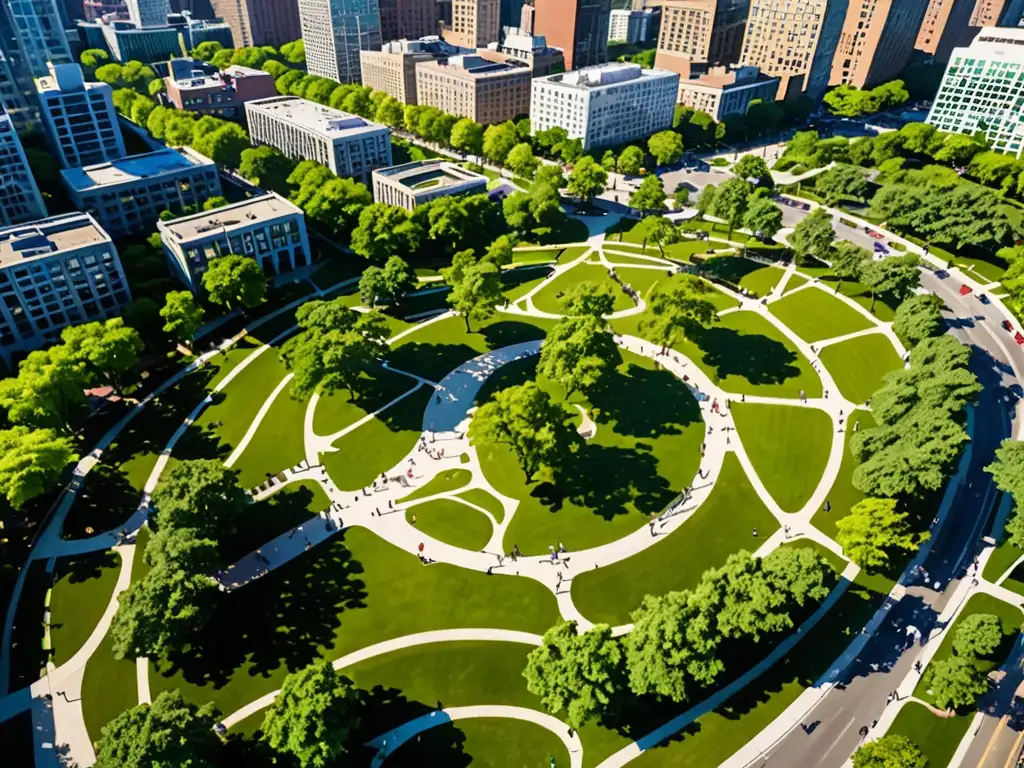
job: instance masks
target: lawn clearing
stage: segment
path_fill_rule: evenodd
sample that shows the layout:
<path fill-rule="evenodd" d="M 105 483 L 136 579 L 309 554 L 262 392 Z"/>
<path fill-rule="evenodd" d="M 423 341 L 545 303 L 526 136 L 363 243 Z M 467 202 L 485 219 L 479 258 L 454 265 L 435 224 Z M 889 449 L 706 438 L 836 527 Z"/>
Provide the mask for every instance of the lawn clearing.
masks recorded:
<path fill-rule="evenodd" d="M 109 604 L 121 566 L 121 557 L 111 549 L 79 556 L 59 559 L 56 565 L 50 603 L 51 614 L 50 618 L 52 653 L 52 660 L 57 667 L 69 660 L 87 641 Z"/>
<path fill-rule="evenodd" d="M 1013 545 L 1007 537 L 998 546 L 989 559 L 983 572 L 983 578 L 995 584 L 999 579 L 1020 557 L 1024 556 L 1024 551 Z"/>
<path fill-rule="evenodd" d="M 330 435 L 350 426 L 368 414 L 382 407 L 395 398 L 416 386 L 416 380 L 378 366 L 368 375 L 363 376 L 354 396 L 344 389 L 340 389 L 329 394 L 323 395 L 318 399 L 313 419 L 313 430 L 318 435 Z"/>
<path fill-rule="evenodd" d="M 785 274 L 784 270 L 778 267 L 765 265 L 739 256 L 717 256 L 706 259 L 701 266 L 715 276 L 732 284 L 737 285 L 758 297 L 765 296 L 772 291 Z"/>
<path fill-rule="evenodd" d="M 473 551 L 482 551 L 490 539 L 492 532 L 492 523 L 485 515 L 455 499 L 448 498 L 430 501 L 406 508 L 405 515 L 407 521 L 412 522 L 426 535 L 453 546 Z"/>
<path fill-rule="evenodd" d="M 884 374 L 902 367 L 902 361 L 889 339 L 881 333 L 874 333 L 824 347 L 820 352 L 820 359 L 834 379 L 843 397 L 854 403 L 865 403 L 882 386 Z M 804 290 L 800 295 L 811 292 Z"/>
<path fill-rule="evenodd" d="M 790 293 L 808 282 L 808 278 L 796 273 L 790 275 L 783 291 L 783 295 L 786 295 Z"/>
<path fill-rule="evenodd" d="M 922 704 L 912 701 L 905 704 L 901 709 L 887 732 L 888 735 L 899 735 L 908 738 L 920 749 L 927 759 L 929 768 L 943 768 L 949 765 L 951 760 L 968 729 L 973 718 L 972 714 L 959 715 L 953 718 L 944 718 L 936 716 Z"/>
<path fill-rule="evenodd" d="M 812 287 L 769 304 L 769 310 L 799 336 L 806 341 L 811 343 L 868 329 L 874 325 L 870 320 L 840 300 L 835 298 L 825 291 Z"/>
<path fill-rule="evenodd" d="M 844 432 L 846 438 L 843 456 L 839 471 L 827 498 L 831 506 L 829 512 L 825 512 L 823 508 L 819 509 L 812 518 L 812 525 L 834 540 L 838 532 L 836 522 L 849 514 L 852 508 L 866 496 L 852 485 L 852 475 L 859 463 L 850 451 L 850 441 L 855 432 L 851 425 L 859 422 L 861 429 L 872 427 L 875 423 L 869 411 L 857 410 L 852 413 L 848 420 L 849 429 Z"/>
<path fill-rule="evenodd" d="M 442 471 L 425 484 L 406 496 L 398 500 L 399 503 L 407 502 L 442 493 L 448 493 L 463 487 L 469 483 L 472 476 L 471 471 L 460 468 L 455 468 Z"/>
<path fill-rule="evenodd" d="M 539 311 L 554 314 L 563 313 L 562 302 L 563 296 L 579 284 L 585 282 L 592 282 L 607 289 L 615 298 L 614 311 L 621 311 L 635 306 L 619 285 L 613 280 L 604 266 L 582 263 L 559 275 L 542 287 L 532 298 L 534 307 Z"/>
<path fill-rule="evenodd" d="M 457 496 L 467 501 L 491 512 L 495 520 L 500 524 L 504 517 L 504 508 L 501 502 L 494 496 L 486 490 L 474 488 L 458 493 Z"/>
<path fill-rule="evenodd" d="M 569 765 L 569 753 L 557 735 L 534 723 L 506 718 L 472 718 L 438 726 L 422 734 L 420 738 L 408 741 L 388 757 L 387 768 L 402 766 L 447 765 L 472 765 L 481 768 L 522 768 L 526 766 L 543 766 L 552 756 L 558 766 Z"/>
<path fill-rule="evenodd" d="M 695 587 L 705 570 L 723 565 L 729 555 L 742 549 L 752 551 L 780 526 L 758 497 L 734 454 L 729 452 L 711 495 L 683 525 L 646 550 L 626 559 L 575 576 L 572 583 L 572 597 L 576 606 L 588 620 L 618 625 L 628 623 L 630 613 L 639 607 L 645 594 L 659 594 Z M 750 535 L 755 527 L 758 531 L 758 540 Z"/>
<path fill-rule="evenodd" d="M 816 490 L 827 463 L 833 437 L 832 423 L 827 413 L 817 409 L 797 405 L 793 406 L 737 403 L 733 400 L 731 407 L 739 437 L 759 478 L 779 506 L 786 512 L 799 512 Z"/>

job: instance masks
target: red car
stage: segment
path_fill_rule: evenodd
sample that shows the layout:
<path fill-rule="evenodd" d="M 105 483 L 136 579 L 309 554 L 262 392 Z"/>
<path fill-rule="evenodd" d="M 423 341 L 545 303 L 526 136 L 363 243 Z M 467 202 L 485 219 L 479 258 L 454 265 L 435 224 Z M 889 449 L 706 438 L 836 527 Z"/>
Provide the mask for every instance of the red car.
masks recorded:
<path fill-rule="evenodd" d="M 1009 332 L 1013 332 L 1013 326 L 1009 320 L 1004 319 L 1001 324 L 1004 329 Z"/>
<path fill-rule="evenodd" d="M 1024 336 L 1019 331 L 1014 333 L 1014 339 L 1017 344 L 1024 346 Z"/>

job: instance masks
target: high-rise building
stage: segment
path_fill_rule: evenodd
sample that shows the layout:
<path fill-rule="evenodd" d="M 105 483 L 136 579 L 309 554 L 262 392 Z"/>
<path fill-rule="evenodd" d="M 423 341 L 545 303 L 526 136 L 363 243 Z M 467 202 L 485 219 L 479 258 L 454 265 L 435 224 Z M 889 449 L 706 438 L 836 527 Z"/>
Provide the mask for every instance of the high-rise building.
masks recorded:
<path fill-rule="evenodd" d="M 245 105 L 251 139 L 255 145 L 270 145 L 295 160 L 313 160 L 327 167 L 338 176 L 354 177 L 368 183 L 372 169 L 392 165 L 390 129 L 386 126 L 371 122 L 361 117 L 296 97 L 280 96 L 272 98 L 250 101 Z"/>
<path fill-rule="evenodd" d="M 9 115 L 0 103 L 0 223 L 7 225 L 19 223 L 45 217 L 47 213 L 41 194 L 28 165 L 27 159 L 20 140 Z"/>
<path fill-rule="evenodd" d="M 378 0 L 299 0 L 302 34 L 305 45 L 307 69 L 309 73 L 347 83 L 360 81 L 360 50 L 379 50 L 382 44 Z"/>
<path fill-rule="evenodd" d="M 189 51 L 206 41 L 218 42 L 226 48 L 234 47 L 232 32 L 227 24 L 214 21 L 193 19 L 183 14 L 172 14 L 166 24 L 150 27 L 137 27 L 132 22 L 119 20 L 107 21 L 79 22 L 77 26 L 87 47 L 106 48 L 115 61 L 124 62 L 136 60 L 145 63 L 165 62 L 170 59 L 186 57 Z"/>
<path fill-rule="evenodd" d="M 140 27 L 161 26 L 167 23 L 167 16 L 171 13 L 170 0 L 127 0 L 130 20 Z"/>
<path fill-rule="evenodd" d="M 639 65 L 628 63 L 609 63 L 604 65 L 533 79 L 530 112 L 531 126 L 534 133 L 558 126 L 566 129 L 569 138 L 580 138 L 585 151 L 593 147 L 614 146 L 645 138 L 658 131 L 671 128 L 680 79 L 678 74 L 666 71 L 641 69 Z"/>
<path fill-rule="evenodd" d="M 502 122 L 527 114 L 530 108 L 530 84 L 532 76 L 532 69 L 519 61 L 494 62 L 477 55 L 458 55 L 445 60 L 422 62 L 416 65 L 416 85 L 418 105 L 437 107 L 443 112 L 470 119 L 484 125 Z"/>
<path fill-rule="evenodd" d="M 535 7 L 532 5 L 523 5 L 520 15 L 519 24 L 520 34 L 527 35 L 533 35 L 535 27 Z"/>
<path fill-rule="evenodd" d="M 804 94 L 816 99 L 823 94 L 829 83 L 833 61 L 848 9 L 848 0 L 751 0 L 749 13 L 739 63 L 744 66 L 757 66 L 765 75 L 780 77 L 780 98 L 792 99 Z"/>
<path fill-rule="evenodd" d="M 861 88 L 870 88 L 896 78 L 909 63 L 929 0 L 849 0 L 849 7 L 832 66 L 830 85 L 846 84 Z"/>
<path fill-rule="evenodd" d="M 441 59 L 462 53 L 474 53 L 473 49 L 458 48 L 435 36 L 417 40 L 398 40 L 385 43 L 379 51 L 364 51 L 360 52 L 362 83 L 376 90 L 383 91 L 404 104 L 418 105 L 416 85 L 416 63 Z"/>
<path fill-rule="evenodd" d="M 916 40 L 915 48 L 935 57 L 939 61 L 948 61 L 953 48 L 962 42 L 977 0 L 930 0 Z"/>
<path fill-rule="evenodd" d="M 212 0 L 213 13 L 230 26 L 235 46 L 242 47 L 271 45 L 276 47 L 300 38 L 302 33 L 298 5 L 298 0 Z"/>
<path fill-rule="evenodd" d="M 985 27 L 969 46 L 955 48 L 951 53 L 947 68 L 927 119 L 928 123 L 943 131 L 971 135 L 982 130 L 992 149 L 1019 157 L 1024 153 L 1024 123 L 1020 121 L 1021 107 L 1024 102 L 1024 28 Z"/>
<path fill-rule="evenodd" d="M 741 50 L 744 31 L 749 11 L 750 0 L 665 0 L 661 4 L 661 22 L 656 57 L 655 67 L 680 73 L 684 79 L 690 75 L 691 63 L 715 65 L 735 64 Z"/>
<path fill-rule="evenodd" d="M 0 51 L 6 63 L 0 76 L 10 84 L 4 84 L 4 97 L 16 123 L 35 115 L 38 105 L 35 95 L 35 78 L 47 75 L 47 63 L 61 64 L 72 63 L 73 59 L 59 10 L 54 0 L 9 0 L 0 4 Z"/>
<path fill-rule="evenodd" d="M 500 28 L 500 9 L 499 0 L 452 0 L 452 22 L 451 29 L 444 32 L 445 39 L 453 45 L 472 48 L 485 47 L 490 43 L 498 41 Z"/>
<path fill-rule="evenodd" d="M 609 42 L 646 43 L 650 40 L 657 23 L 658 16 L 656 11 L 652 9 L 637 10 L 627 9 L 612 9 L 610 16 L 608 38 Z"/>
<path fill-rule="evenodd" d="M 535 0 L 534 34 L 544 36 L 549 45 L 564 50 L 565 66 L 570 69 L 578 69 L 605 63 L 607 59 L 608 28 L 611 8 L 611 0 Z"/>
<path fill-rule="evenodd" d="M 976 0 L 969 23 L 971 27 L 1002 26 L 1018 26 L 1024 14 L 1024 0 Z"/>
<path fill-rule="evenodd" d="M 379 0 L 379 7 L 381 26 L 381 35 L 384 42 L 402 39 L 412 39 L 439 34 L 441 17 L 439 5 L 435 0 Z"/>
<path fill-rule="evenodd" d="M 50 145 L 63 168 L 81 167 L 125 157 L 126 151 L 112 99 L 113 88 L 106 83 L 85 81 L 81 67 L 76 64 L 51 65 L 49 67 L 50 74 L 36 80 L 41 118 Z"/>
<path fill-rule="evenodd" d="M 500 0 L 500 25 L 503 27 L 521 27 L 520 23 L 522 18 L 522 10 L 525 6 L 524 0 Z"/>
<path fill-rule="evenodd" d="M 12 352 L 34 349 L 56 340 L 61 330 L 70 325 L 115 317 L 131 299 L 130 289 L 116 249 L 109 234 L 88 214 L 76 212 L 0 229 L 0 353 L 9 363 Z"/>

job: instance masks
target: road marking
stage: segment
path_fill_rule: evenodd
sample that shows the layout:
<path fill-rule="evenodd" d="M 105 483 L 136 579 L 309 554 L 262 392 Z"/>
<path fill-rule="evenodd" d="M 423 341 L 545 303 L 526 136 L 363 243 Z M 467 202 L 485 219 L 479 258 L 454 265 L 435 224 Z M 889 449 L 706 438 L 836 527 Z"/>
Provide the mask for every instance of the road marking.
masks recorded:
<path fill-rule="evenodd" d="M 1014 763 L 1020 747 L 1023 739 L 1024 741 L 1024 731 L 1016 739 L 1003 768 L 1010 768 L 1012 762 Z"/>
<path fill-rule="evenodd" d="M 1002 729 L 1006 725 L 1009 715 L 1004 715 L 998 722 L 982 756 L 979 766 L 984 765 Z"/>
<path fill-rule="evenodd" d="M 823 763 L 830 752 L 836 747 L 838 743 L 843 737 L 848 730 L 852 727 L 856 720 L 856 718 L 851 718 L 847 724 L 833 742 L 827 751 L 820 756 L 819 764 Z"/>

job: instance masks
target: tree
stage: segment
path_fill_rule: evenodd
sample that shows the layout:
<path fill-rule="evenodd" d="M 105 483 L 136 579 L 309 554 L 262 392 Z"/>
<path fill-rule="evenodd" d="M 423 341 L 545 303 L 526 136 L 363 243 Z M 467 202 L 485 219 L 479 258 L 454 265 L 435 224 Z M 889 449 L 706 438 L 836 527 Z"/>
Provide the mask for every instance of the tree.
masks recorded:
<path fill-rule="evenodd" d="M 562 621 L 545 632 L 541 645 L 529 653 L 524 673 L 529 691 L 538 696 L 546 709 L 554 715 L 564 711 L 569 725 L 577 730 L 595 717 L 609 710 L 614 697 L 621 687 L 623 655 L 618 641 L 612 637 L 611 628 L 605 624 L 600 624 L 581 634 L 577 632 L 576 621 Z"/>
<path fill-rule="evenodd" d="M 999 617 L 991 614 L 971 614 L 961 619 L 954 636 L 953 649 L 957 655 L 967 657 L 984 657 L 993 654 L 1003 642 L 1003 636 L 1002 625 Z"/>
<path fill-rule="evenodd" d="M 865 262 L 861 271 L 860 280 L 871 288 L 872 299 L 869 311 L 873 312 L 876 299 L 878 293 L 888 293 L 900 301 L 909 298 L 920 284 L 919 257 L 914 254 L 906 254 L 901 256 L 869 261 Z"/>
<path fill-rule="evenodd" d="M 143 338 L 153 340 L 157 338 L 159 330 L 162 325 L 159 312 L 160 307 L 154 300 L 143 294 L 145 291 L 136 291 L 137 298 L 125 306 L 122 311 L 122 316 L 126 324 L 132 328 Z"/>
<path fill-rule="evenodd" d="M 254 259 L 245 255 L 230 254 L 210 260 L 208 268 L 202 277 L 202 282 L 211 302 L 224 305 L 230 308 L 237 305 L 247 308 L 255 307 L 263 301 L 266 294 L 266 281 L 262 271 Z"/>
<path fill-rule="evenodd" d="M 191 142 L 196 151 L 208 157 L 218 164 L 230 168 L 238 168 L 242 152 L 251 147 L 248 133 L 240 126 L 233 123 L 222 123 L 218 128 Z"/>
<path fill-rule="evenodd" d="M 222 461 L 211 459 L 182 460 L 174 465 L 163 482 L 152 493 L 150 519 L 157 530 L 164 528 L 193 528 L 201 537 L 219 541 L 234 532 L 250 500 L 239 484 L 236 472 L 223 466 Z"/>
<path fill-rule="evenodd" d="M 976 666 L 973 659 L 960 656 L 954 656 L 949 658 L 931 662 L 928 673 L 930 688 L 937 706 L 943 709 L 954 710 L 973 706 L 980 697 L 988 691 L 989 686 L 987 678 Z"/>
<path fill-rule="evenodd" d="M 713 199 L 713 206 L 709 214 L 725 221 L 729 227 L 729 237 L 742 222 L 748 206 L 752 191 L 751 185 L 743 179 L 737 178 L 731 178 L 716 188 Z"/>
<path fill-rule="evenodd" d="M 823 209 L 818 208 L 798 223 L 788 239 L 796 257 L 797 263 L 802 265 L 812 258 L 822 262 L 827 262 L 831 260 L 835 238 L 831 215 Z"/>
<path fill-rule="evenodd" d="M 275 751 L 292 754 L 302 766 L 326 766 L 345 752 L 351 733 L 359 726 L 360 697 L 359 692 L 348 678 L 337 674 L 330 662 L 321 659 L 302 669 L 286 676 L 280 692 L 270 705 L 263 720 L 263 738 Z"/>
<path fill-rule="evenodd" d="M 844 280 L 853 280 L 859 277 L 863 271 L 865 264 L 871 261 L 872 255 L 868 250 L 849 241 L 841 240 L 832 245 L 831 256 L 831 272 L 840 279 L 836 282 L 835 292 L 839 293 Z M 821 238 L 822 244 L 827 237 L 822 227 Z"/>
<path fill-rule="evenodd" d="M 483 134 L 483 154 L 494 163 L 500 165 L 504 164 L 510 152 L 519 141 L 514 125 L 510 122 L 494 124 L 487 127 Z"/>
<path fill-rule="evenodd" d="M 300 194 L 305 195 L 312 190 L 312 195 L 303 206 L 307 216 L 340 236 L 345 236 L 353 230 L 363 209 L 372 204 L 372 196 L 365 185 L 348 178 L 338 178 L 330 175 L 323 184 L 315 184 L 307 176 L 300 190 Z"/>
<path fill-rule="evenodd" d="M 781 208 L 770 198 L 759 197 L 751 201 L 742 221 L 744 227 L 753 233 L 762 241 L 769 242 L 782 227 L 782 221 L 783 217 Z"/>
<path fill-rule="evenodd" d="M 381 299 L 392 302 L 399 301 L 416 286 L 417 280 L 415 274 L 406 261 L 397 256 L 391 256 L 383 268 L 372 266 L 367 268 L 363 273 L 359 281 L 359 291 L 362 301 L 370 304 L 371 308 Z"/>
<path fill-rule="evenodd" d="M 846 199 L 851 199 L 861 202 L 865 201 L 871 189 L 871 185 L 861 170 L 851 165 L 843 164 L 837 164 L 817 176 L 815 187 L 823 197 L 827 205 L 834 206 Z"/>
<path fill-rule="evenodd" d="M 380 100 L 377 104 L 374 115 L 374 120 L 396 129 L 402 127 L 404 116 L 404 106 L 401 102 L 389 96 Z"/>
<path fill-rule="evenodd" d="M 103 321 L 95 321 L 65 328 L 61 333 L 61 341 L 70 354 L 83 361 L 87 372 L 101 377 L 111 386 L 118 388 L 125 374 L 136 369 L 139 363 L 139 354 L 145 347 L 136 330 L 126 325 L 120 316 Z"/>
<path fill-rule="evenodd" d="M 258 186 L 273 190 L 286 195 L 289 191 L 288 177 L 296 168 L 296 163 L 273 147 L 264 145 L 257 147 L 252 147 L 243 151 L 240 156 L 239 173 Z"/>
<path fill-rule="evenodd" d="M 658 165 L 669 165 L 676 162 L 683 156 L 683 140 L 679 133 L 671 130 L 665 130 L 654 134 L 648 139 L 648 150 L 654 157 Z"/>
<path fill-rule="evenodd" d="M 281 359 L 294 375 L 290 389 L 294 397 L 303 399 L 318 391 L 328 393 L 344 388 L 353 396 L 365 373 L 376 366 L 378 361 L 387 351 L 388 326 L 383 317 L 377 312 L 360 313 L 346 306 L 342 297 L 331 301 L 311 301 L 304 304 L 296 311 L 296 318 L 300 331 L 282 346 Z"/>
<path fill-rule="evenodd" d="M 599 382 L 606 372 L 621 360 L 617 347 L 604 319 L 589 314 L 564 318 L 549 330 L 541 350 L 538 372 L 563 386 L 567 398 L 576 392 L 588 393 Z"/>
<path fill-rule="evenodd" d="M 644 179 L 631 196 L 629 202 L 630 206 L 640 211 L 642 216 L 657 212 L 664 211 L 666 207 L 665 200 L 666 196 L 662 180 L 657 175 L 651 175 Z"/>
<path fill-rule="evenodd" d="M 847 516 L 836 522 L 838 532 L 836 538 L 847 557 L 863 568 L 874 570 L 884 568 L 888 564 L 890 551 L 896 549 L 912 551 L 917 547 L 917 540 L 906 521 L 907 513 L 896 511 L 897 501 L 893 499 L 867 498 L 855 504 Z"/>
<path fill-rule="evenodd" d="M 911 296 L 900 303 L 896 310 L 892 329 L 908 348 L 914 347 L 926 338 L 937 336 L 943 331 L 944 323 L 941 313 L 943 302 L 936 296 L 930 293 Z"/>
<path fill-rule="evenodd" d="M 500 271 L 505 266 L 513 262 L 514 252 L 514 247 L 516 243 L 516 239 L 513 235 L 505 234 L 498 237 L 489 245 L 482 261 L 491 263 L 498 267 Z"/>
<path fill-rule="evenodd" d="M 888 734 L 877 740 L 864 743 L 853 754 L 853 768 L 925 768 L 927 760 L 919 748 L 907 737 L 893 734 Z"/>
<path fill-rule="evenodd" d="M 60 436 L 52 429 L 31 429 L 25 426 L 16 426 L 0 431 L 0 493 L 14 509 L 20 509 L 29 501 L 47 492 L 56 485 L 65 469 L 76 458 L 73 443 L 66 437 Z"/>
<path fill-rule="evenodd" d="M 707 326 L 716 318 L 717 311 L 711 301 L 707 298 L 712 292 L 710 286 L 701 279 L 691 275 L 682 275 L 673 287 L 667 289 L 656 284 L 650 291 L 647 316 L 640 322 L 640 331 L 660 346 L 663 353 L 672 345 L 678 336 L 695 327 Z"/>
<path fill-rule="evenodd" d="M 351 244 L 353 251 L 359 255 L 376 262 L 382 262 L 391 256 L 411 253 L 417 249 L 422 238 L 422 230 L 405 209 L 381 203 L 375 203 L 365 207 L 359 215 L 358 225 L 352 233 Z"/>
<path fill-rule="evenodd" d="M 644 151 L 637 146 L 631 145 L 623 150 L 620 154 L 618 162 L 618 166 L 619 172 L 625 175 L 637 175 L 644 163 L 645 158 Z"/>
<path fill-rule="evenodd" d="M 573 286 L 561 300 L 561 306 L 564 314 L 571 317 L 580 316 L 588 316 L 600 319 L 614 311 L 615 297 L 607 286 L 588 281 L 583 281 Z"/>
<path fill-rule="evenodd" d="M 53 428 L 69 434 L 72 430 L 72 424 L 85 409 L 87 402 L 83 390 L 89 385 L 85 361 L 64 345 L 56 345 L 50 348 L 33 351 L 20 363 L 17 376 L 0 379 L 0 408 L 5 409 L 9 423 L 42 428 Z"/>
<path fill-rule="evenodd" d="M 301 66 L 305 64 L 306 56 L 304 42 L 301 38 L 300 39 L 281 45 L 279 49 L 280 54 L 284 61 L 292 65 Z"/>
<path fill-rule="evenodd" d="M 196 768 L 214 764 L 221 743 L 214 730 L 218 714 L 211 703 L 199 707 L 185 700 L 178 689 L 161 692 L 150 704 L 140 704 L 123 712 L 102 728 L 96 756 L 96 768 L 148 768 L 152 766 L 192 766 Z"/>
<path fill-rule="evenodd" d="M 554 468 L 578 443 L 579 437 L 571 425 L 566 423 L 566 414 L 562 407 L 551 400 L 550 396 L 532 381 L 495 392 L 492 399 L 478 408 L 469 426 L 469 437 L 477 445 L 507 445 L 514 453 L 526 476 L 526 482 L 530 483 L 542 468 Z"/>
<path fill-rule="evenodd" d="M 602 167 L 609 172 L 615 172 L 617 169 L 617 158 L 615 154 L 612 150 L 608 149 L 602 154 L 601 163 Z"/>
<path fill-rule="evenodd" d="M 514 174 L 528 179 L 532 179 L 535 172 L 540 161 L 534 157 L 530 144 L 526 143 L 515 144 L 508 154 L 505 161 L 507 166 Z"/>
<path fill-rule="evenodd" d="M 697 201 L 696 209 L 702 221 L 705 216 L 711 215 L 714 208 L 718 189 L 715 185 L 709 184 L 702 188 Z"/>
<path fill-rule="evenodd" d="M 210 211 L 230 204 L 226 197 L 219 195 L 207 199 L 202 206 L 202 211 Z"/>
<path fill-rule="evenodd" d="M 785 595 L 788 603 L 802 607 L 810 601 L 820 601 L 827 597 L 830 591 L 828 584 L 827 570 L 821 558 L 815 550 L 809 547 L 786 546 L 775 549 L 760 561 L 763 578 L 770 588 L 769 592 Z"/>
<path fill-rule="evenodd" d="M 201 537 L 196 529 L 164 527 L 154 533 L 145 548 L 144 555 L 145 562 L 152 568 L 162 567 L 172 571 L 183 571 L 188 574 L 204 575 L 211 573 L 216 569 L 218 561 L 217 542 L 211 539 Z"/>
<path fill-rule="evenodd" d="M 1006 439 L 995 452 L 997 460 L 985 467 L 985 471 L 992 475 L 996 485 L 1000 490 L 1011 494 L 1020 510 L 1024 501 L 1024 442 Z M 1024 545 L 1024 534 L 1018 540 Z"/>
<path fill-rule="evenodd" d="M 468 118 L 464 118 L 456 123 L 452 128 L 450 139 L 451 144 L 454 149 L 473 155 L 482 155 L 484 130 L 482 126 Z"/>
<path fill-rule="evenodd" d="M 770 170 L 765 160 L 757 155 L 745 154 L 732 167 L 732 172 L 737 178 L 742 179 L 755 186 L 773 187 L 773 181 Z"/>
<path fill-rule="evenodd" d="M 199 305 L 190 291 L 173 291 L 167 294 L 165 303 L 159 312 L 164 321 L 163 331 L 184 344 L 192 344 L 195 334 L 201 326 L 204 314 L 204 310 Z"/>
<path fill-rule="evenodd" d="M 452 289 L 447 297 L 448 304 L 464 318 L 467 333 L 471 332 L 471 320 L 483 321 L 493 314 L 494 308 L 505 301 L 501 285 L 499 268 L 493 263 L 482 261 L 468 266 L 460 279 L 452 285 Z"/>
<path fill-rule="evenodd" d="M 676 188 L 673 195 L 673 199 L 677 206 L 681 208 L 689 204 L 691 193 L 691 188 L 684 183 L 679 183 Z"/>
<path fill-rule="evenodd" d="M 873 96 L 870 91 L 864 91 L 856 87 L 844 84 L 837 87 L 825 94 L 823 100 L 825 104 L 835 116 L 852 118 L 876 112 L 880 109 L 879 100 Z"/>
<path fill-rule="evenodd" d="M 567 192 L 580 200 L 589 207 L 595 195 L 604 191 L 608 179 L 607 171 L 591 157 L 587 156 L 582 158 L 577 162 L 569 176 L 567 187 Z"/>
<path fill-rule="evenodd" d="M 89 79 L 93 79 L 94 72 L 96 68 L 102 66 L 110 61 L 110 56 L 106 50 L 92 48 L 84 50 L 80 56 L 79 60 L 86 72 Z"/>

